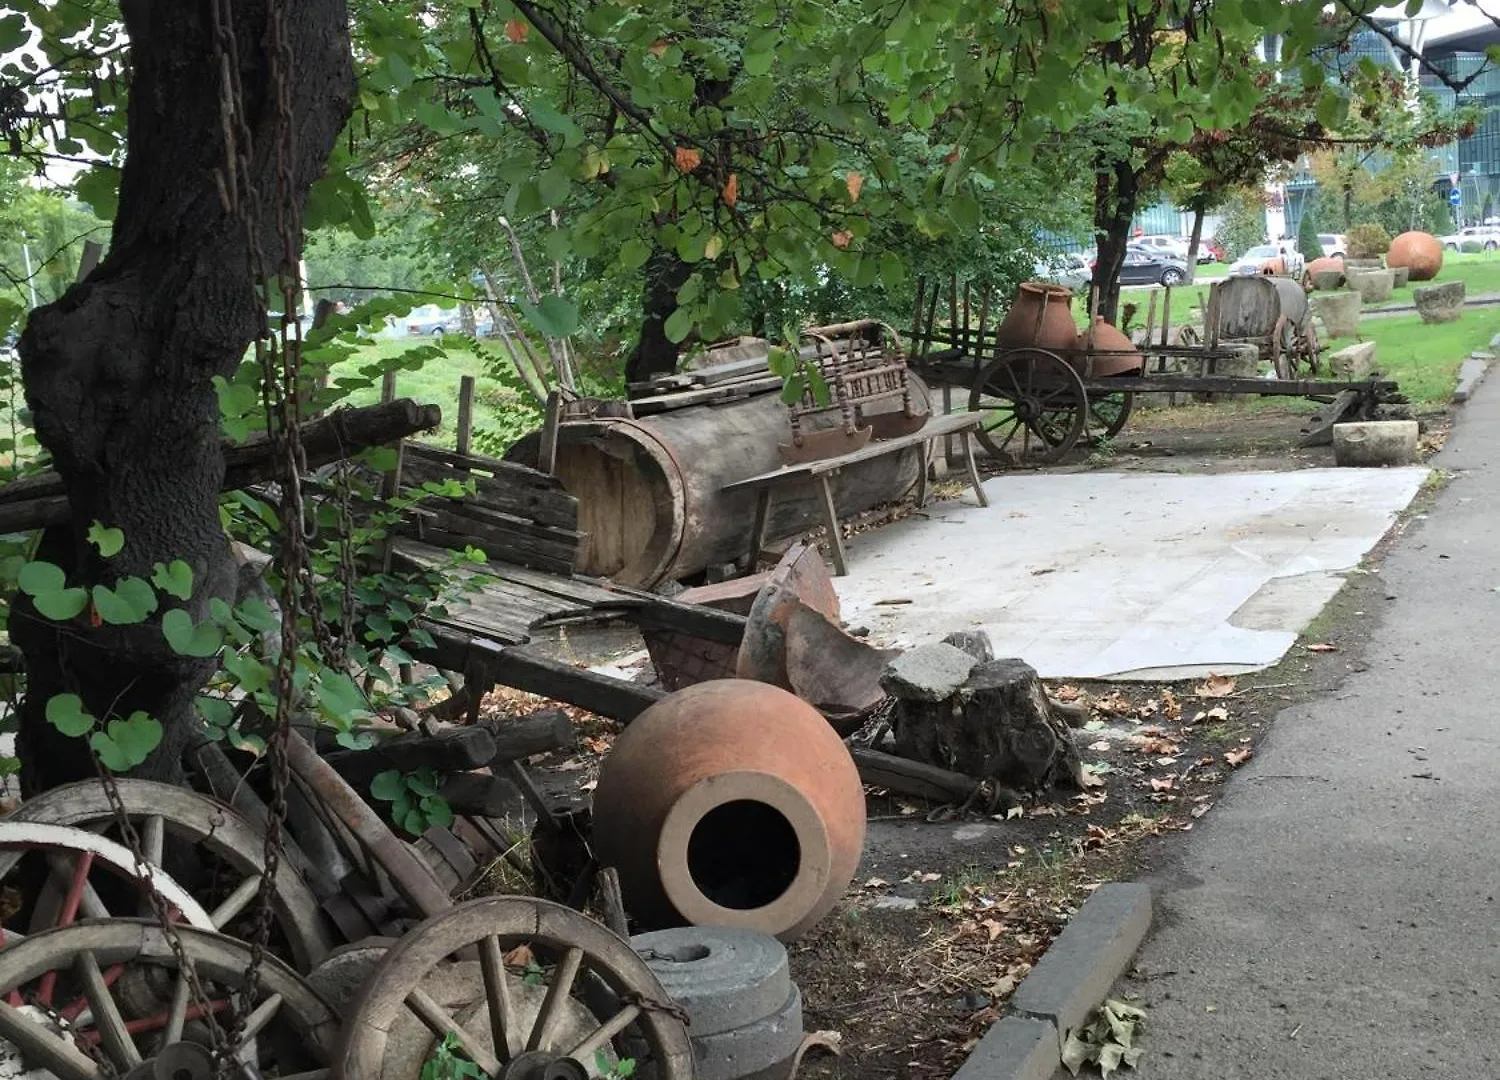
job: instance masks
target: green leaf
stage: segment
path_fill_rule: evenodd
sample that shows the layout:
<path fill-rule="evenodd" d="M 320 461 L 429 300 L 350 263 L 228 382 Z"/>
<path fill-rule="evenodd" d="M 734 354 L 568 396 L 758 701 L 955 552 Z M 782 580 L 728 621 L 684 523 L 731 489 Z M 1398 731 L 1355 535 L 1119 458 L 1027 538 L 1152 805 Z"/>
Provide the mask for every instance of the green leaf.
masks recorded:
<path fill-rule="evenodd" d="M 451 826 L 454 820 L 454 813 L 446 800 L 440 797 L 423 797 L 419 805 L 421 814 L 425 817 L 426 825 L 444 828 Z"/>
<path fill-rule="evenodd" d="M 193 586 L 193 573 L 191 568 L 185 561 L 178 559 L 168 564 L 156 563 L 151 581 L 161 590 L 185 602 L 191 598 Z"/>
<path fill-rule="evenodd" d="M 416 771 L 407 777 L 406 784 L 409 789 L 419 796 L 426 797 L 436 796 L 438 792 L 437 778 L 432 768 L 424 768 Z"/>
<path fill-rule="evenodd" d="M 74 191 L 79 200 L 90 206 L 98 217 L 105 221 L 112 221 L 116 215 L 120 174 L 117 168 L 104 165 L 97 165 L 82 173 L 74 183 Z"/>
<path fill-rule="evenodd" d="M 65 586 L 65 576 L 63 571 L 55 565 L 47 562 L 30 562 L 21 569 L 17 579 L 17 585 L 21 591 L 33 597 L 62 590 Z"/>
<path fill-rule="evenodd" d="M 319 681 L 317 694 L 320 706 L 334 717 L 347 721 L 368 714 L 368 704 L 359 688 L 349 676 L 339 672 L 325 671 Z"/>
<path fill-rule="evenodd" d="M 91 524 L 87 533 L 87 540 L 96 547 L 102 557 L 111 558 L 122 550 L 125 538 L 122 529 L 104 526 L 96 519 Z"/>
<path fill-rule="evenodd" d="M 33 602 L 39 612 L 47 618 L 59 622 L 71 619 L 80 613 L 87 606 L 89 594 L 84 588 L 72 588 L 33 597 Z"/>
<path fill-rule="evenodd" d="M 373 746 L 375 742 L 374 736 L 368 732 L 340 731 L 335 737 L 337 743 L 344 748 L 352 750 L 366 750 Z"/>
<path fill-rule="evenodd" d="M 115 772 L 122 772 L 142 763 L 160 743 L 163 732 L 161 723 L 142 711 L 135 711 L 127 719 L 110 721 L 103 732 L 95 732 L 90 739 L 91 745 L 105 766 Z"/>
<path fill-rule="evenodd" d="M 693 309 L 679 306 L 666 320 L 664 326 L 665 333 L 669 340 L 675 343 L 679 343 L 686 339 L 693 327 L 695 321 Z"/>
<path fill-rule="evenodd" d="M 187 612 L 181 609 L 171 609 L 162 616 L 162 631 L 169 645 L 179 655 L 203 658 L 214 656 L 223 644 L 223 631 L 211 623 L 205 623 L 195 626 Z"/>
<path fill-rule="evenodd" d="M 95 717 L 84 710 L 81 698 L 74 694 L 61 694 L 53 697 L 47 702 L 45 713 L 48 721 L 61 733 L 68 736 L 80 736 L 91 730 L 97 722 Z"/>
<path fill-rule="evenodd" d="M 380 772 L 372 779 L 370 791 L 372 797 L 382 801 L 393 802 L 404 794 L 406 790 L 406 782 L 399 770 L 391 769 Z"/>
<path fill-rule="evenodd" d="M 196 698 L 195 707 L 197 711 L 211 726 L 223 728 L 228 726 L 234 721 L 235 709 L 234 704 L 225 698 L 203 695 Z"/>
<path fill-rule="evenodd" d="M 262 599 L 251 597 L 241 603 L 235 610 L 236 617 L 252 630 L 263 634 L 272 632 L 280 628 L 280 619 Z"/>
<path fill-rule="evenodd" d="M 128 577 L 118 582 L 113 589 L 103 585 L 94 586 L 92 592 L 94 607 L 102 621 L 111 625 L 132 625 L 142 623 L 159 606 L 156 594 L 149 584 L 140 578 Z"/>
<path fill-rule="evenodd" d="M 781 393 L 781 400 L 788 406 L 796 405 L 804 396 L 806 385 L 805 375 L 801 372 L 797 372 L 786 380 Z"/>
<path fill-rule="evenodd" d="M 550 338 L 567 338 L 577 331 L 579 323 L 579 314 L 576 305 L 555 293 L 548 293 L 540 298 L 539 304 L 533 305 L 523 300 L 520 305 L 527 318 L 538 331 Z"/>

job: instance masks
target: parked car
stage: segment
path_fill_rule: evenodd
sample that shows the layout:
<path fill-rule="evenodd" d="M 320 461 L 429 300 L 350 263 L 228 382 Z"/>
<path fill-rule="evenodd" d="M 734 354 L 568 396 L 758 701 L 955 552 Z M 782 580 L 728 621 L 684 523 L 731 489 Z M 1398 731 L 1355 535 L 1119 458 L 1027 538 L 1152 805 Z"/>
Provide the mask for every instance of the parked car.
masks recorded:
<path fill-rule="evenodd" d="M 1200 242 L 1199 262 L 1209 261 L 1228 262 L 1227 251 L 1222 243 L 1216 238 L 1209 238 Z M 1209 258 L 1204 258 L 1205 252 Z"/>
<path fill-rule="evenodd" d="M 1187 279 L 1187 266 L 1185 260 L 1133 245 L 1128 246 L 1118 282 L 1123 285 L 1148 285 L 1157 284 L 1168 286 L 1179 284 Z M 1090 265 L 1091 274 L 1097 273 L 1097 260 Z"/>
<path fill-rule="evenodd" d="M 460 312 L 455 308 L 447 310 L 435 304 L 420 307 L 412 310 L 407 317 L 406 323 L 408 335 L 433 335 L 438 336 L 448 333 L 459 333 L 461 326 Z"/>
<path fill-rule="evenodd" d="M 1290 243 L 1283 242 L 1279 244 L 1270 244 L 1258 245 L 1250 249 L 1230 266 L 1228 273 L 1232 276 L 1247 276 L 1260 274 L 1265 264 L 1278 258 L 1283 259 L 1286 276 L 1300 277 L 1305 261 L 1300 252 Z"/>
<path fill-rule="evenodd" d="M 1458 233 L 1438 238 L 1447 251 L 1460 252 L 1463 243 L 1479 243 L 1484 251 L 1491 251 L 1500 246 L 1500 227 L 1486 225 L 1463 227 Z"/>
<path fill-rule="evenodd" d="M 1140 236 L 1131 241 L 1131 246 L 1140 248 L 1151 253 L 1169 256 L 1185 263 L 1188 256 L 1188 242 L 1177 237 L 1165 235 Z"/>
<path fill-rule="evenodd" d="M 1034 269 L 1034 280 L 1058 284 L 1076 290 L 1085 288 L 1091 280 L 1092 274 L 1089 263 L 1079 253 L 1050 253 L 1037 260 Z"/>
<path fill-rule="evenodd" d="M 1344 234 L 1318 234 L 1317 239 L 1325 257 L 1333 257 L 1344 258 L 1347 253 L 1347 240 Z"/>

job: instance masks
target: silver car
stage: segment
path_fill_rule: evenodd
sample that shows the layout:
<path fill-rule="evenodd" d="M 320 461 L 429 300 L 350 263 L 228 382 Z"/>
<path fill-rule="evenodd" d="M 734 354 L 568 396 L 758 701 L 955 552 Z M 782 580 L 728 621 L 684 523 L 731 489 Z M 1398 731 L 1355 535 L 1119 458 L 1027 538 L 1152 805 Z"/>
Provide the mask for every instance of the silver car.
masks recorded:
<path fill-rule="evenodd" d="M 1062 285 L 1070 289 L 1079 290 L 1087 287 L 1092 277 L 1090 267 L 1083 255 L 1073 252 L 1067 253 L 1050 253 L 1037 260 L 1034 267 L 1034 280 Z"/>

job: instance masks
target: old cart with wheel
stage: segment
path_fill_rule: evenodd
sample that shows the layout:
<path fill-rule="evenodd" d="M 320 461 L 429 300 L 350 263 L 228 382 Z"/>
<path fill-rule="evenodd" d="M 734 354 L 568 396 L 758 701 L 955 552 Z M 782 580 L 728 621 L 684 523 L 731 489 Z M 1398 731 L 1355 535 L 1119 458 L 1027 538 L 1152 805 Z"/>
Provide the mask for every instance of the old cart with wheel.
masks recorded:
<path fill-rule="evenodd" d="M 995 329 L 988 327 L 988 303 L 981 304 L 977 326 L 971 324 L 967 289 L 961 306 L 954 288 L 948 326 L 936 325 L 936 295 L 923 313 L 919 286 L 913 369 L 943 390 L 945 406 L 952 408 L 954 392 L 968 391 L 968 408 L 985 416 L 976 436 L 992 456 L 1036 464 L 1058 462 L 1084 437 L 1095 440 L 1114 438 L 1128 422 L 1136 394 L 1245 394 L 1306 397 L 1334 404 L 1314 430 L 1325 433 L 1334 420 L 1372 416 L 1379 404 L 1398 402 L 1396 383 L 1382 380 L 1338 381 L 1305 378 L 1317 372 L 1320 348 L 1305 293 L 1294 280 L 1265 276 L 1233 279 L 1212 285 L 1205 308 L 1203 335 L 1190 325 L 1174 330 L 1170 323 L 1172 289 L 1162 289 L 1162 321 L 1156 325 L 1156 295 L 1152 296 L 1143 338 L 1133 343 L 1109 326 L 1081 332 L 1071 347 L 1016 346 L 999 341 Z"/>

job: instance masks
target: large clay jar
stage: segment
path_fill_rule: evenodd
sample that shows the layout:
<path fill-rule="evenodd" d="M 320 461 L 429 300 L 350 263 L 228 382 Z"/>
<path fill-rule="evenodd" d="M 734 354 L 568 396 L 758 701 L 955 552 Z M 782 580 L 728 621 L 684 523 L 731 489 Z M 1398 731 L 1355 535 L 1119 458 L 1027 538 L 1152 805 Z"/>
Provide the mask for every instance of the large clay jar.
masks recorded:
<path fill-rule="evenodd" d="M 1397 236 L 1392 242 L 1386 258 L 1387 268 L 1404 267 L 1409 271 L 1409 281 L 1427 281 L 1436 277 L 1443 264 L 1444 252 L 1442 244 L 1433 235 L 1420 231 L 1408 231 Z"/>
<path fill-rule="evenodd" d="M 1088 361 L 1088 374 L 1092 377 L 1104 377 L 1138 371 L 1143 366 L 1140 354 L 1127 335 L 1100 316 L 1095 316 L 1092 335 L 1086 330 L 1078 333 L 1074 346 L 1077 350 L 1086 350 L 1093 341 Z"/>
<path fill-rule="evenodd" d="M 1077 327 L 1071 312 L 1072 291 L 1062 286 L 1044 283 L 1026 282 L 1019 286 L 1013 304 L 996 331 L 997 344 L 1003 348 L 1018 348 L 1033 346 L 1051 350 L 1071 348 L 1077 335 Z"/>
<path fill-rule="evenodd" d="M 808 930 L 837 902 L 857 870 L 865 834 L 865 805 L 860 777 L 845 745 L 818 711 L 782 688 L 748 680 L 715 680 L 680 689 L 647 709 L 620 735 L 602 765 L 593 800 L 594 852 L 601 865 L 617 867 L 626 910 L 646 930 L 685 924 L 728 926 L 759 930 L 790 942 Z"/>

